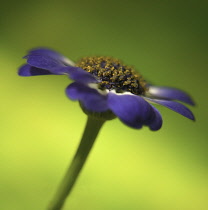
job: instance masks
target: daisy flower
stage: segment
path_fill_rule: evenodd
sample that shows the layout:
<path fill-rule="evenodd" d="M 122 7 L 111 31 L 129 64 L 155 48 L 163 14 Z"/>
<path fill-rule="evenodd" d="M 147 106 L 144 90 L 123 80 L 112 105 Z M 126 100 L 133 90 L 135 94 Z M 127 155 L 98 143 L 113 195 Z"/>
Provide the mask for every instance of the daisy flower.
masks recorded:
<path fill-rule="evenodd" d="M 158 104 L 168 108 L 194 121 L 194 116 L 188 108 L 179 102 L 183 102 L 193 106 L 194 103 L 188 94 L 183 91 L 174 88 L 157 86 L 152 85 L 147 83 L 140 74 L 131 67 L 123 64 L 120 60 L 109 57 L 102 56 L 98 57 L 86 57 L 75 63 L 68 59 L 64 56 L 52 50 L 44 48 L 32 49 L 24 58 L 27 60 L 27 64 L 23 65 L 19 70 L 19 76 L 25 76 L 48 75 L 68 75 L 74 82 L 66 88 L 66 95 L 72 100 L 78 100 L 81 106 L 86 114 L 105 119 L 106 120 L 117 117 L 125 124 L 133 128 L 139 129 L 143 126 L 149 126 L 150 129 L 155 131 L 160 129 L 162 125 L 162 118 L 160 112 L 151 104 Z"/>

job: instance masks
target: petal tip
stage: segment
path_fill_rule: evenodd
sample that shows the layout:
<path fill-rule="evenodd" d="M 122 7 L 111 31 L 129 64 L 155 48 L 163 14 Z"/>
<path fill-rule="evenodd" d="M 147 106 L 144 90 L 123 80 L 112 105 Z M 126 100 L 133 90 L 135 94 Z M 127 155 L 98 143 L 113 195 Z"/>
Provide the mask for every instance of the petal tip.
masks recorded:
<path fill-rule="evenodd" d="M 192 118 L 189 118 L 193 121 L 196 122 L 196 119 L 194 115 L 192 115 Z"/>
<path fill-rule="evenodd" d="M 20 76 L 27 77 L 25 76 L 30 76 L 29 69 L 27 68 L 29 68 L 27 64 L 26 64 L 22 66 L 18 69 L 18 75 Z"/>

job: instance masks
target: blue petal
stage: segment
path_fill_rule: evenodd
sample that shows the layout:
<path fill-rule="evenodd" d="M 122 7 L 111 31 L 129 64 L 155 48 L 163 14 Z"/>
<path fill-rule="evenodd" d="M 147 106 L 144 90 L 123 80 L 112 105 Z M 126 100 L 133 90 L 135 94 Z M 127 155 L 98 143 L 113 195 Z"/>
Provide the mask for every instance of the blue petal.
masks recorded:
<path fill-rule="evenodd" d="M 36 48 L 29 51 L 30 56 L 31 55 L 43 55 L 48 56 L 56 60 L 58 60 L 64 64 L 67 65 L 74 65 L 74 63 L 64 56 L 57 52 L 53 50 L 46 48 Z"/>
<path fill-rule="evenodd" d="M 173 88 L 158 86 L 149 86 L 149 88 L 148 93 L 152 96 L 159 99 L 177 100 L 184 102 L 191 105 L 194 105 L 194 103 L 190 96 L 186 93 L 183 91 Z"/>
<path fill-rule="evenodd" d="M 30 64 L 26 64 L 21 67 L 20 68 L 18 74 L 21 76 L 27 76 L 46 75 L 54 74 L 58 75 L 63 74 L 68 74 L 71 79 L 84 84 L 91 83 L 95 83 L 99 82 L 94 78 L 94 76 L 80 68 L 76 67 L 69 66 L 65 67 L 58 68 L 52 71 L 51 69 L 50 71 L 48 70 L 39 68 L 32 66 L 28 65 Z"/>
<path fill-rule="evenodd" d="M 29 76 L 44 75 L 48 75 L 52 74 L 51 72 L 47 70 L 34 67 L 31 66 L 27 64 L 23 65 L 23 66 L 19 68 L 18 75 L 21 76 Z"/>
<path fill-rule="evenodd" d="M 58 74 L 62 74 L 65 72 L 61 72 L 60 69 L 64 69 L 65 65 L 63 64 L 58 60 L 53 59 L 53 58 L 46 55 L 28 55 L 24 58 L 27 58 L 27 62 L 28 64 L 37 68 L 45 69 L 50 71 L 51 73 Z"/>
<path fill-rule="evenodd" d="M 66 70 L 64 70 L 68 75 L 69 73 L 69 77 L 73 80 L 77 82 L 85 84 L 90 83 L 96 83 L 98 82 L 93 75 L 80 68 L 76 67 L 65 67 L 64 69 Z"/>
<path fill-rule="evenodd" d="M 158 104 L 159 104 L 168 108 L 188 118 L 192 120 L 195 120 L 193 113 L 185 106 L 184 105 L 174 101 L 162 100 L 154 99 L 146 98 L 145 96 L 145 100 Z"/>
<path fill-rule="evenodd" d="M 155 131 L 159 130 L 162 126 L 163 120 L 162 122 L 162 117 L 160 113 L 155 107 L 151 105 L 154 111 L 154 115 L 151 116 L 153 116 L 147 123 L 147 124 L 150 128 L 151 130 Z"/>
<path fill-rule="evenodd" d="M 65 74 L 69 75 L 71 79 L 83 84 L 90 83 L 96 83 L 98 82 L 94 76 L 80 68 L 70 65 L 72 62 L 62 55 L 52 50 L 44 48 L 37 48 L 37 49 L 30 50 L 28 55 L 24 57 L 24 58 L 28 59 L 27 60 L 28 65 L 25 65 L 20 68 L 19 73 L 20 76 L 24 76 L 43 75 L 51 74 L 60 75 Z"/>
<path fill-rule="evenodd" d="M 97 89 L 91 88 L 86 85 L 79 83 L 75 82 L 71 84 L 66 88 L 66 93 L 69 98 L 73 100 L 79 100 L 86 109 L 93 112 L 103 112 L 108 110 L 107 99 L 107 95 L 104 95 L 98 92 Z"/>
<path fill-rule="evenodd" d="M 133 128 L 140 129 L 143 125 L 148 124 L 148 123 L 155 115 L 154 111 L 150 104 L 143 99 L 142 97 L 133 95 L 128 95 L 126 94 L 122 95 L 118 95 L 110 92 L 108 95 L 108 103 L 109 107 L 113 112 L 114 114 L 118 116 L 120 120 L 129 126 Z M 153 121 L 152 122 L 154 125 Z"/>

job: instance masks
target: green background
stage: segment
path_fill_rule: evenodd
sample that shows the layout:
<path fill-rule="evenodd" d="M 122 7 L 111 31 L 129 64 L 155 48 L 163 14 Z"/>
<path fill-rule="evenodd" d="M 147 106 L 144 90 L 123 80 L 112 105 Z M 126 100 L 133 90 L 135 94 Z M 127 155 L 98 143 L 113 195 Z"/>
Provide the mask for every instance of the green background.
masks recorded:
<path fill-rule="evenodd" d="M 41 46 L 53 48 L 75 61 L 83 56 L 98 55 L 107 55 L 121 59 L 127 64 L 132 65 L 149 81 L 154 84 L 177 87 L 190 93 L 198 105 L 191 109 L 195 114 L 197 121 L 193 122 L 163 107 L 158 107 L 163 116 L 164 123 L 162 129 L 156 132 L 152 132 L 146 127 L 140 130 L 134 130 L 121 123 L 118 119 L 107 122 L 101 132 L 87 162 L 71 195 L 67 201 L 64 210 L 206 210 L 208 205 L 207 196 L 207 147 L 208 143 L 207 124 L 208 113 L 207 108 L 207 81 L 208 73 L 207 68 L 208 30 L 207 26 L 208 16 L 208 3 L 204 0 L 161 1 L 157 0 L 119 1 L 70 1 L 13 1 L 1 2 L 0 23 L 0 99 L 1 128 L 0 138 L 0 210 L 44 210 L 51 199 L 72 158 L 80 139 L 86 120 L 86 115 L 82 113 L 78 103 L 68 100 L 64 91 L 70 80 L 64 76 L 45 76 L 25 78 L 17 76 L 17 69 L 25 61 L 21 59 L 29 48 Z"/>

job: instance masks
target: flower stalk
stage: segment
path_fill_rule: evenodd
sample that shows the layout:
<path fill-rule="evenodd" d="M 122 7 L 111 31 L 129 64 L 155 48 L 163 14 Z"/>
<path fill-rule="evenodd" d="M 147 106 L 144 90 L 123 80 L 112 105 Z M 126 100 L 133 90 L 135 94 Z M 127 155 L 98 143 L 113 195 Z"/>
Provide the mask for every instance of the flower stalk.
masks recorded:
<path fill-rule="evenodd" d="M 61 210 L 67 197 L 70 193 L 78 177 L 80 172 L 84 165 L 91 149 L 94 143 L 99 132 L 105 121 L 88 116 L 88 117 L 84 132 L 78 148 L 70 165 L 52 201 L 49 206 L 48 210 Z"/>

